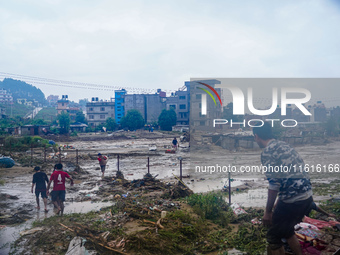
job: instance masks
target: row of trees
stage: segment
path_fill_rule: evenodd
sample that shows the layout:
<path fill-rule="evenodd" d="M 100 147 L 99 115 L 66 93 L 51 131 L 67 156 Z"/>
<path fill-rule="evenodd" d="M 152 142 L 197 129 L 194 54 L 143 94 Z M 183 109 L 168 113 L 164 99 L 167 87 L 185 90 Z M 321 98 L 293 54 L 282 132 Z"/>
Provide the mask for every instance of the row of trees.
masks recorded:
<path fill-rule="evenodd" d="M 129 110 L 125 116 L 121 120 L 120 127 L 126 129 L 131 130 L 136 130 L 145 126 L 145 122 L 140 112 L 136 110 Z M 162 130 L 170 131 L 172 130 L 172 126 L 176 125 L 177 118 L 176 113 L 173 109 L 167 110 L 164 109 L 161 113 L 158 119 L 158 124 Z M 57 116 L 58 123 L 61 129 L 60 133 L 68 133 L 71 123 L 70 118 L 68 113 L 63 112 Z M 114 131 L 118 126 L 114 119 L 110 117 L 110 118 L 106 119 L 106 123 L 98 128 L 105 127 L 107 131 Z M 76 122 L 87 123 L 86 119 L 83 113 L 79 112 L 76 116 Z"/>

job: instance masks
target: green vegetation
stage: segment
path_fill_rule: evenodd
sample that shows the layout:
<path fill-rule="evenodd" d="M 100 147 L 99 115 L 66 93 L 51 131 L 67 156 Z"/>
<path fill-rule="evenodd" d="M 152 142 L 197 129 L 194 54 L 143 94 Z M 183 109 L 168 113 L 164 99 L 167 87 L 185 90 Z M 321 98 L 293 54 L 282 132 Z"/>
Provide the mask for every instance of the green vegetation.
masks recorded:
<path fill-rule="evenodd" d="M 46 107 L 42 109 L 41 109 L 35 117 L 34 120 L 42 119 L 48 123 L 54 122 L 56 120 L 57 116 L 57 110 L 53 107 Z"/>
<path fill-rule="evenodd" d="M 57 116 L 58 122 L 59 122 L 59 126 L 61 127 L 60 133 L 63 134 L 67 134 L 69 132 L 70 126 L 70 117 L 68 113 L 64 112 L 63 112 Z"/>
<path fill-rule="evenodd" d="M 159 124 L 161 129 L 166 131 L 170 131 L 172 130 L 172 126 L 176 125 L 177 118 L 176 113 L 173 109 L 167 110 L 163 109 L 158 119 L 158 124 Z"/>
<path fill-rule="evenodd" d="M 10 78 L 6 78 L 1 82 L 0 80 L 0 88 L 4 89 L 10 93 L 12 93 L 13 99 L 16 103 L 17 99 L 35 100 L 42 104 L 45 104 L 46 102 L 45 96 L 43 92 L 39 89 L 34 86 L 31 85 L 19 80 L 15 80 Z"/>
<path fill-rule="evenodd" d="M 33 107 L 31 107 L 24 105 L 16 103 L 15 103 L 11 105 L 9 104 L 1 104 L 0 107 L 5 108 L 6 114 L 9 117 L 14 117 L 12 116 L 19 117 L 23 117 L 25 116 L 32 111 Z"/>
<path fill-rule="evenodd" d="M 44 139 L 39 136 L 28 136 L 18 137 L 8 136 L 7 138 L 6 136 L 4 143 L 4 147 L 13 151 L 25 151 L 31 148 L 31 146 L 34 148 L 38 147 L 42 147 L 47 146 L 45 147 L 50 147 L 53 145 L 50 145 L 48 140 Z"/>
<path fill-rule="evenodd" d="M 83 123 L 87 124 L 87 121 L 85 116 L 83 112 L 81 111 L 79 111 L 76 113 L 75 122 Z"/>
<path fill-rule="evenodd" d="M 114 119 L 110 117 L 106 120 L 105 126 L 108 132 L 109 131 L 114 131 L 117 127 L 117 125 Z"/>
<path fill-rule="evenodd" d="M 141 114 L 138 110 L 132 109 L 133 110 L 129 110 L 125 116 L 121 119 L 121 125 L 123 128 L 127 128 L 132 131 L 138 129 L 142 128 L 144 125 L 144 120 Z"/>
<path fill-rule="evenodd" d="M 211 193 L 199 194 L 194 194 L 186 198 L 189 205 L 193 208 L 194 212 L 204 219 L 208 219 L 222 226 L 227 226 L 230 221 L 230 219 L 234 217 L 232 212 L 229 208 L 223 196 L 222 192 L 209 192 Z"/>

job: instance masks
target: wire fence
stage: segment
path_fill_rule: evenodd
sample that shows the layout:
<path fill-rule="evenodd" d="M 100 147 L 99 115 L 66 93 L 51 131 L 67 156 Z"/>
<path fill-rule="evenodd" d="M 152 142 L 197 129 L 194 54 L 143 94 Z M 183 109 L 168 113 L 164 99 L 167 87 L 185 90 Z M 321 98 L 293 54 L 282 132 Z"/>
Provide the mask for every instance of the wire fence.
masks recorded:
<path fill-rule="evenodd" d="M 127 157 L 135 157 L 144 158 L 146 165 L 147 169 L 147 173 L 150 174 L 151 170 L 151 162 L 154 157 L 158 157 L 162 155 L 159 151 L 139 152 L 126 152 L 122 153 L 114 151 L 110 151 L 104 148 L 90 149 L 66 149 L 63 147 L 59 147 L 56 153 L 53 147 L 35 147 L 31 145 L 30 149 L 19 153 L 24 154 L 27 162 L 32 167 L 38 158 L 40 163 L 71 163 L 78 167 L 81 162 L 88 159 L 92 160 L 97 159 L 97 155 L 98 151 L 105 151 L 105 155 L 107 155 L 111 160 L 115 158 L 117 159 L 117 171 L 122 171 L 121 167 L 122 161 Z M 0 154 L 6 154 L 11 156 L 14 152 L 12 146 L 0 146 Z M 183 174 L 183 157 L 176 157 L 179 161 L 179 178 L 182 182 Z M 172 151 L 169 153 L 176 153 L 176 151 Z"/>

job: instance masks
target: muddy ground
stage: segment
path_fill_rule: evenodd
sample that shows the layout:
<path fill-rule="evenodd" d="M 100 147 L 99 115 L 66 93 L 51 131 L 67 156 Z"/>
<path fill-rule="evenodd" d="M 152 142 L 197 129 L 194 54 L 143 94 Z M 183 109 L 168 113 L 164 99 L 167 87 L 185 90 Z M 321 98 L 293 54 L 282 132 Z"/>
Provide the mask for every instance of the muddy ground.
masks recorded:
<path fill-rule="evenodd" d="M 236 247 L 249 253 L 263 251 L 265 244 L 262 227 L 251 225 L 250 220 L 257 217 L 261 218 L 267 197 L 266 190 L 267 184 L 263 175 L 232 175 L 232 200 L 247 209 L 249 216 L 238 219 L 226 208 L 225 213 L 229 216 L 226 224 L 207 219 L 187 203 L 188 188 L 178 188 L 178 181 L 174 176 L 180 174 L 180 156 L 182 160 L 183 183 L 196 193 L 221 189 L 227 183 L 227 176 L 219 174 L 210 175 L 194 172 L 190 165 L 188 144 L 183 143 L 175 154 L 165 153 L 171 142 L 172 135 L 166 136 L 156 133 L 143 135 L 129 134 L 129 138 L 105 139 L 105 135 L 100 134 L 100 139 L 90 138 L 60 141 L 59 144 L 79 149 L 79 161 L 80 169 L 76 170 L 75 150 L 69 149 L 63 151 L 62 163 L 76 181 L 73 187 L 67 184 L 67 197 L 64 217 L 55 216 L 50 200 L 48 213 L 35 209 L 35 197 L 30 191 L 33 167 L 23 167 L 30 159 L 23 160 L 21 166 L 16 166 L 10 169 L 0 169 L 0 178 L 4 185 L 0 186 L 1 206 L 0 216 L 1 254 L 44 254 L 65 254 L 71 240 L 77 235 L 86 239 L 85 247 L 97 254 L 181 254 L 222 254 L 226 251 Z M 339 174 L 315 174 L 311 174 L 316 201 L 326 201 L 340 195 Z M 314 146 L 309 145 L 296 148 L 307 162 L 338 162 L 340 142 Z M 260 151 L 248 151 L 234 152 L 226 151 L 225 160 L 240 165 L 259 161 Z M 47 162 L 43 163 L 43 154 L 36 151 L 34 165 L 40 164 L 49 176 L 54 165 L 59 159 L 47 156 Z M 105 177 L 101 180 L 96 154 L 99 152 L 108 155 L 109 161 Z M 210 144 L 209 156 L 220 153 L 220 148 Z M 36 228 L 37 232 L 20 236 L 24 229 Z M 119 167 L 125 178 L 117 178 L 118 163 L 117 154 L 120 154 Z M 148 156 L 151 176 L 156 178 L 144 178 L 147 171 L 147 158 Z M 149 151 L 149 144 L 157 145 L 157 151 Z M 168 216 L 161 220 L 161 211 L 166 211 Z M 24 154 L 17 154 L 18 160 L 28 157 Z M 228 202 L 228 197 L 226 193 L 224 200 Z M 255 238 L 241 238 L 242 235 Z M 336 209 L 331 206 L 330 210 Z"/>

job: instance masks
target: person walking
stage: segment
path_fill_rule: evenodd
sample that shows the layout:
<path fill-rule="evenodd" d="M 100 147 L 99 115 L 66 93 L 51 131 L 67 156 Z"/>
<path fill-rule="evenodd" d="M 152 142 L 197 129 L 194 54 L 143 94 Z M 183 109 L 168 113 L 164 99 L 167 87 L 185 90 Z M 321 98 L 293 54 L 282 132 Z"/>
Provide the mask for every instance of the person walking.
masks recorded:
<path fill-rule="evenodd" d="M 261 157 L 262 167 L 266 169 L 265 173 L 269 182 L 267 203 L 263 219 L 263 224 L 270 227 L 267 233 L 267 240 L 272 254 L 285 254 L 281 239 L 285 238 L 293 252 L 297 255 L 303 254 L 301 248 L 294 231 L 294 227 L 297 223 L 301 222 L 303 218 L 309 211 L 313 202 L 311 185 L 308 173 L 304 169 L 304 162 L 298 152 L 288 144 L 282 141 L 279 141 L 273 138 L 271 125 L 267 121 L 264 125 L 253 128 L 254 139 L 263 150 Z M 274 210 L 273 209 L 277 195 L 278 200 Z"/>
<path fill-rule="evenodd" d="M 178 146 L 178 142 L 176 138 L 176 137 L 175 137 L 172 142 L 173 147 L 176 151 Z"/>
<path fill-rule="evenodd" d="M 108 162 L 108 157 L 104 155 L 103 155 L 100 153 L 98 153 L 98 158 L 96 159 L 98 159 L 102 174 L 102 179 L 104 176 L 104 175 L 106 168 L 107 160 Z"/>
<path fill-rule="evenodd" d="M 40 195 L 43 200 L 45 209 L 43 210 L 47 213 L 48 212 L 47 205 L 46 182 L 47 184 L 49 181 L 47 176 L 46 173 L 42 172 L 40 167 L 38 166 L 37 165 L 34 169 L 36 172 L 33 176 L 31 191 L 33 194 L 34 185 L 35 187 L 35 191 L 37 207 L 35 207 L 39 210 L 40 209 L 39 196 Z"/>
<path fill-rule="evenodd" d="M 63 165 L 59 163 L 55 165 L 56 170 L 51 174 L 50 180 L 47 187 L 47 194 L 49 194 L 49 191 L 51 183 L 53 182 L 53 191 L 51 194 L 53 204 L 57 207 L 57 214 L 61 213 L 61 216 L 63 216 L 64 208 L 64 203 L 66 195 L 65 184 L 66 178 L 70 179 L 71 183 L 71 186 L 73 186 L 73 180 L 67 173 L 63 171 Z"/>

